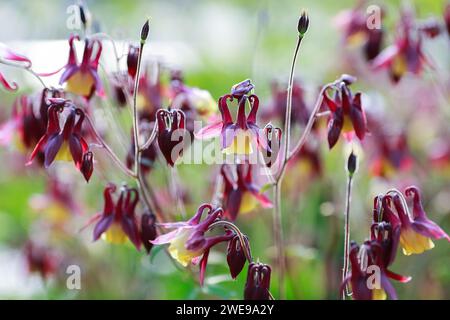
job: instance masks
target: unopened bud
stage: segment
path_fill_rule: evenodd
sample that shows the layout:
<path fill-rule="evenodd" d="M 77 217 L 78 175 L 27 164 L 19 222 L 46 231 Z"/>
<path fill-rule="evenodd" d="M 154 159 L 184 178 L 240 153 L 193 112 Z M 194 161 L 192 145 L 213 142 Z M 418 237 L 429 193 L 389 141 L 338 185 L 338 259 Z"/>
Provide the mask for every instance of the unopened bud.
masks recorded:
<path fill-rule="evenodd" d="M 81 165 L 80 170 L 84 177 L 87 183 L 88 183 L 93 172 L 94 167 L 93 162 L 93 154 L 91 151 L 87 151 L 83 156 Z"/>
<path fill-rule="evenodd" d="M 147 40 L 149 32 L 149 20 L 147 19 L 141 30 L 141 43 L 145 43 L 146 39 Z"/>
<path fill-rule="evenodd" d="M 352 151 L 348 158 L 347 165 L 347 169 L 350 175 L 353 175 L 356 170 L 357 166 L 357 157 Z"/>
<path fill-rule="evenodd" d="M 298 31 L 300 36 L 302 36 L 307 32 L 309 25 L 309 18 L 306 12 L 307 11 L 303 11 L 299 19 L 298 24 Z"/>

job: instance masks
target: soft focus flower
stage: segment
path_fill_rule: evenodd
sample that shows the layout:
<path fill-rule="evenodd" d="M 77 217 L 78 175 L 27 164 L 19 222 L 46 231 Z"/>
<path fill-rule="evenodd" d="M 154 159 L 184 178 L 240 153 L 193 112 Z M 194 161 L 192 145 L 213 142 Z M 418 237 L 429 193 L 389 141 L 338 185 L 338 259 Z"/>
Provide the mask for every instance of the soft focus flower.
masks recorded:
<path fill-rule="evenodd" d="M 405 255 L 418 254 L 425 252 L 424 251 L 432 249 L 434 246 L 432 239 L 439 239 L 446 238 L 450 243 L 450 237 L 435 223 L 428 218 L 423 208 L 418 188 L 412 186 L 405 189 L 405 196 L 413 198 L 413 211 L 412 216 L 409 212 L 409 208 L 405 207 L 399 195 L 394 195 L 393 200 L 394 204 L 401 222 L 401 227 L 400 242 L 403 248 L 403 252 Z"/>
<path fill-rule="evenodd" d="M 277 160 L 279 152 L 281 145 L 282 132 L 280 128 L 275 127 L 270 123 L 265 126 L 263 130 L 267 143 L 268 149 L 263 152 L 264 162 L 266 166 L 270 168 Z"/>
<path fill-rule="evenodd" d="M 72 35 L 69 39 L 69 56 L 67 64 L 62 68 L 54 72 L 41 75 L 44 76 L 48 76 L 56 73 L 63 69 L 64 71 L 61 76 L 59 82 L 60 85 L 66 82 L 66 91 L 85 97 L 86 99 L 90 99 L 93 95 L 95 93 L 102 97 L 104 96 L 104 91 L 98 72 L 99 61 L 102 50 L 102 43 L 98 40 L 85 39 L 84 51 L 81 63 L 78 63 L 77 53 L 75 49 L 74 41 L 81 39 L 76 35 Z"/>
<path fill-rule="evenodd" d="M 57 272 L 58 262 L 58 258 L 55 253 L 50 250 L 50 249 L 30 241 L 28 241 L 25 246 L 24 251 L 25 256 L 28 269 L 30 273 L 36 272 L 40 274 L 43 279 L 46 279 Z"/>
<path fill-rule="evenodd" d="M 93 217 L 98 221 L 95 226 L 93 234 L 93 240 L 96 241 L 101 237 L 107 242 L 115 244 L 122 244 L 126 242 L 127 238 L 131 241 L 138 250 L 140 250 L 141 242 L 141 238 L 135 214 L 136 206 L 139 200 L 139 196 L 138 191 L 134 188 L 129 188 L 126 186 L 121 187 L 121 188 L 119 197 L 115 203 L 112 196 L 116 190 L 116 186 L 113 184 L 109 184 L 104 191 L 104 208 L 102 212 Z"/>
<path fill-rule="evenodd" d="M 11 64 L 15 64 L 22 65 L 26 68 L 30 68 L 32 64 L 30 60 L 26 57 L 15 52 L 4 44 L 0 42 L 0 64 L 4 63 Z M 18 88 L 17 83 L 8 81 L 0 71 L 0 84 L 5 90 L 10 91 L 16 91 Z"/>
<path fill-rule="evenodd" d="M 141 171 L 145 174 L 149 172 L 153 169 L 156 159 L 158 155 L 156 144 L 152 143 L 149 147 L 143 150 L 140 155 L 140 163 Z M 126 165 L 131 171 L 135 164 L 135 145 L 134 140 L 133 133 L 131 133 L 131 137 L 130 146 L 127 153 L 126 158 Z M 145 141 L 151 133 L 153 128 L 148 121 L 144 121 L 139 122 L 141 138 L 140 141 Z"/>
<path fill-rule="evenodd" d="M 271 296 L 270 291 L 270 284 L 271 270 L 270 266 L 265 264 L 252 262 L 248 268 L 247 278 L 245 286 L 244 295 L 244 300 L 270 300 Z"/>
<path fill-rule="evenodd" d="M 129 48 L 127 56 L 127 68 L 129 76 L 133 79 L 135 78 L 137 72 L 137 68 L 139 53 L 140 50 L 138 46 L 134 45 L 130 45 Z"/>
<path fill-rule="evenodd" d="M 182 155 L 184 147 L 185 123 L 185 114 L 180 110 L 166 110 L 160 109 L 157 113 L 158 136 L 157 139 L 159 147 L 168 164 L 173 167 L 177 159 Z"/>
<path fill-rule="evenodd" d="M 241 97 L 241 91 L 239 87 L 234 89 L 234 93 L 222 96 L 219 100 L 219 109 L 221 113 L 222 121 L 208 125 L 197 132 L 195 136 L 200 139 L 206 139 L 220 136 L 222 152 L 227 154 L 244 155 L 248 155 L 253 153 L 255 144 L 264 150 L 268 149 L 267 143 L 256 121 L 256 118 L 259 105 L 259 98 L 255 95 L 248 96 L 244 93 Z M 227 100 L 231 101 L 238 96 L 238 109 L 236 121 L 234 123 L 227 104 Z M 251 104 L 250 114 L 246 115 L 245 110 L 247 101 Z M 249 88 L 246 85 L 246 90 Z"/>
<path fill-rule="evenodd" d="M 252 165 L 248 164 L 238 164 L 236 167 L 236 179 L 230 171 L 230 167 L 224 164 L 221 169 L 221 174 L 224 180 L 223 200 L 225 212 L 225 216 L 232 221 L 234 221 L 239 213 L 244 214 L 251 212 L 260 204 L 263 208 L 272 208 L 272 203 L 268 197 L 261 192 L 261 188 L 253 183 L 252 172 Z"/>
<path fill-rule="evenodd" d="M 81 109 L 76 107 L 70 101 L 62 99 L 53 99 L 48 111 L 48 123 L 46 131 L 35 147 L 30 157 L 30 161 L 26 164 L 30 165 L 39 151 L 44 151 L 44 165 L 46 168 L 50 166 L 54 160 L 70 161 L 73 160 L 77 168 L 81 169 L 84 154 L 88 151 L 88 145 L 82 135 L 81 129 L 85 115 Z M 60 128 L 60 119 L 65 111 L 67 113 L 63 128 Z"/>
<path fill-rule="evenodd" d="M 205 235 L 211 224 L 219 218 L 223 211 L 221 208 L 213 209 L 211 205 L 207 204 L 203 204 L 199 208 L 196 214 L 190 219 L 184 222 L 162 223 L 158 224 L 163 228 L 176 229 L 168 233 L 159 236 L 154 240 L 150 242 L 158 245 L 165 244 L 169 244 L 168 251 L 172 257 L 185 267 L 191 263 L 196 263 L 200 260 L 200 283 L 203 283 L 210 248 L 219 243 L 230 240 L 235 236 L 229 232 L 223 235 L 213 236 L 209 237 Z M 205 209 L 207 212 L 206 217 L 201 221 Z"/>
<path fill-rule="evenodd" d="M 414 20 L 410 12 L 406 12 L 402 15 L 399 28 L 394 44 L 385 49 L 373 60 L 372 65 L 375 70 L 384 68 L 388 69 L 392 81 L 396 83 L 408 72 L 415 74 L 420 74 L 426 64 L 428 63 L 426 58 L 423 53 L 422 46 L 422 33 L 418 32 L 414 32 Z"/>
<path fill-rule="evenodd" d="M 366 6 L 364 6 L 364 1 L 359 1 L 357 6 L 355 8 L 343 11 L 339 13 L 335 20 L 338 27 L 342 30 L 345 43 L 351 47 L 363 47 L 365 57 L 367 61 L 374 59 L 379 53 L 381 51 L 384 33 L 383 28 L 369 28 L 367 24 L 369 17 L 366 11 Z"/>
<path fill-rule="evenodd" d="M 363 140 L 366 132 L 366 117 L 361 104 L 361 93 L 359 92 L 353 95 L 346 81 L 342 81 L 339 85 L 338 89 L 336 89 L 334 99 L 329 98 L 327 93 L 324 91 L 323 98 L 331 113 L 328 124 L 328 138 L 329 148 L 331 149 L 337 142 L 341 133 L 350 141 L 355 133 L 360 140 Z"/>

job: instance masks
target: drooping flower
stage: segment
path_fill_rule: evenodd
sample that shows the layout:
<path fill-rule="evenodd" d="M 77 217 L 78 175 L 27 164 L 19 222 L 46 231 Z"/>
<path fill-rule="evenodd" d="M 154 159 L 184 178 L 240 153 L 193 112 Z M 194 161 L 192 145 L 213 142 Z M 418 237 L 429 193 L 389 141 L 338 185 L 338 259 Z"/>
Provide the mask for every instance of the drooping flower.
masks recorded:
<path fill-rule="evenodd" d="M 122 186 L 120 190 L 120 194 L 116 202 L 113 199 L 113 194 L 116 190 L 116 186 L 113 184 L 109 184 L 104 190 L 104 208 L 102 212 L 95 215 L 91 222 L 98 220 L 95 226 L 93 234 L 93 240 L 96 241 L 101 237 L 107 242 L 115 244 L 124 244 L 128 238 L 138 250 L 140 250 L 141 242 L 141 236 L 135 214 L 136 206 L 139 200 L 139 192 L 134 188 L 130 188 L 126 186 Z"/>
<path fill-rule="evenodd" d="M 231 276 L 234 279 L 239 275 L 243 268 L 247 259 L 244 250 L 247 250 L 242 247 L 239 236 L 236 235 L 229 241 L 227 249 L 227 261 L 229 268 Z M 248 238 L 244 236 L 244 240 L 247 244 L 246 248 L 249 248 L 248 242 Z"/>
<path fill-rule="evenodd" d="M 69 56 L 67 64 L 62 68 L 54 72 L 40 75 L 47 76 L 55 74 L 62 70 L 64 70 L 60 78 L 59 83 L 61 85 L 66 82 L 66 91 L 85 97 L 86 99 L 90 99 L 94 93 L 102 97 L 104 96 L 104 91 L 98 72 L 99 61 L 102 51 L 102 45 L 100 41 L 95 39 L 94 40 L 86 38 L 85 41 L 84 51 L 81 63 L 78 63 L 77 53 L 75 47 L 74 41 L 81 39 L 76 35 L 72 35 L 69 39 Z"/>
<path fill-rule="evenodd" d="M 218 122 L 208 125 L 197 132 L 195 136 L 200 139 L 207 139 L 220 136 L 222 152 L 226 154 L 247 155 L 254 153 L 254 147 L 257 146 L 264 150 L 268 150 L 267 142 L 264 137 L 262 131 L 258 125 L 256 119 L 257 113 L 259 106 L 259 100 L 257 96 L 253 94 L 249 96 L 242 94 L 242 90 L 235 88 L 232 94 L 225 95 L 220 98 L 218 103 L 221 114 L 222 120 Z M 228 100 L 233 101 L 234 97 L 238 99 L 238 106 L 237 117 L 234 123 L 227 103 Z M 245 111 L 247 100 L 252 108 L 247 116 Z M 245 86 L 247 91 L 249 86 Z"/>
<path fill-rule="evenodd" d="M 235 235 L 229 231 L 222 235 L 210 236 L 205 235 L 211 225 L 222 215 L 223 211 L 221 208 L 213 209 L 210 204 L 204 204 L 199 207 L 197 212 L 192 218 L 187 221 L 182 222 L 164 223 L 159 224 L 161 227 L 173 229 L 175 230 L 159 236 L 150 243 L 158 245 L 169 244 L 168 251 L 172 257 L 185 267 L 191 263 L 195 264 L 200 260 L 200 283 L 203 284 L 206 267 L 210 250 L 213 246 L 221 242 L 225 242 L 231 240 Z M 202 221 L 202 216 L 206 209 L 206 216 Z"/>
<path fill-rule="evenodd" d="M 247 280 L 245 285 L 244 296 L 244 300 L 271 300 L 270 288 L 270 284 L 271 270 L 270 266 L 265 264 L 253 262 L 249 264 L 247 276 Z"/>
<path fill-rule="evenodd" d="M 185 127 L 185 114 L 180 110 L 166 110 L 160 109 L 157 113 L 158 136 L 157 139 L 159 147 L 168 164 L 173 167 L 177 159 L 182 155 L 184 147 L 184 137 L 186 132 Z"/>
<path fill-rule="evenodd" d="M 412 186 L 405 189 L 405 193 L 406 197 L 412 197 L 413 201 L 413 209 L 412 216 L 409 212 L 409 208 L 405 207 L 399 195 L 393 196 L 393 201 L 399 217 L 401 224 L 400 242 L 403 248 L 403 252 L 405 255 L 418 254 L 425 252 L 424 251 L 432 249 L 434 246 L 432 239 L 439 239 L 446 238 L 450 243 L 450 238 L 448 234 L 443 231 L 437 224 L 429 219 L 428 218 L 423 208 L 421 201 L 420 193 L 417 187 Z"/>
<path fill-rule="evenodd" d="M 394 44 L 393 44 L 382 51 L 372 62 L 372 66 L 375 70 L 382 69 L 388 69 L 391 80 L 396 83 L 408 72 L 417 75 L 421 73 L 425 65 L 429 64 L 423 52 L 422 43 L 422 32 L 416 32 L 414 18 L 410 12 L 403 12 L 400 23 Z"/>
<path fill-rule="evenodd" d="M 280 128 L 275 127 L 270 123 L 265 126 L 264 131 L 265 138 L 267 142 L 268 148 L 263 152 L 264 162 L 265 165 L 270 168 L 277 161 L 281 144 L 282 132 Z"/>
<path fill-rule="evenodd" d="M 138 46 L 134 45 L 130 45 L 129 48 L 127 56 L 127 68 L 129 76 L 133 79 L 135 78 L 137 72 L 137 68 L 139 53 L 140 50 Z"/>
<path fill-rule="evenodd" d="M 272 203 L 268 197 L 261 192 L 261 188 L 253 183 L 252 170 L 252 165 L 248 164 L 238 164 L 236 167 L 236 179 L 230 170 L 230 167 L 224 164 L 221 169 L 221 174 L 224 180 L 223 202 L 225 211 L 225 216 L 232 221 L 234 221 L 239 213 L 244 214 L 251 212 L 260 204 L 263 208 L 272 208 Z"/>
<path fill-rule="evenodd" d="M 73 160 L 77 169 L 81 169 L 83 157 L 88 150 L 88 145 L 82 135 L 82 126 L 85 116 L 84 111 L 76 107 L 73 103 L 68 100 L 62 99 L 52 99 L 51 104 L 48 109 L 48 122 L 46 131 L 37 144 L 31 154 L 30 159 L 27 165 L 30 165 L 40 150 L 44 153 L 44 165 L 47 169 L 55 160 L 69 161 Z M 60 120 L 65 112 L 66 114 L 64 125 L 62 130 L 60 126 Z"/>
<path fill-rule="evenodd" d="M 91 151 L 87 151 L 87 152 L 83 154 L 82 161 L 80 169 L 80 171 L 83 175 L 86 181 L 88 183 L 93 172 L 94 167 L 93 154 Z"/>
<path fill-rule="evenodd" d="M 148 255 L 153 247 L 153 243 L 151 241 L 155 240 L 157 236 L 156 224 L 156 218 L 154 214 L 153 213 L 145 212 L 141 217 L 141 240 L 147 252 Z"/>
<path fill-rule="evenodd" d="M 360 140 L 363 140 L 366 132 L 366 117 L 361 104 L 361 93 L 357 92 L 354 96 L 349 87 L 350 83 L 344 80 L 340 83 L 335 91 L 335 95 L 333 99 L 329 98 L 327 92 L 324 92 L 323 97 L 325 103 L 331 112 L 328 124 L 328 138 L 329 148 L 331 149 L 337 142 L 341 133 L 350 141 L 355 133 Z"/>
<path fill-rule="evenodd" d="M 346 10 L 339 13 L 335 20 L 336 24 L 342 31 L 345 44 L 350 47 L 362 47 L 364 55 L 367 61 L 373 60 L 378 55 L 381 50 L 383 41 L 384 33 L 382 26 L 369 28 L 368 22 L 370 18 L 364 5 L 364 1 L 359 1 L 356 7 L 349 10 Z"/>
<path fill-rule="evenodd" d="M 383 250 L 381 246 L 375 241 L 367 240 L 360 248 L 353 240 L 350 246 L 349 258 L 351 267 L 351 270 L 341 286 L 341 291 L 343 291 L 348 282 L 351 286 L 352 292 L 352 298 L 356 300 L 385 300 L 388 295 L 390 299 L 396 300 L 397 296 L 394 288 L 389 281 L 382 262 Z"/>

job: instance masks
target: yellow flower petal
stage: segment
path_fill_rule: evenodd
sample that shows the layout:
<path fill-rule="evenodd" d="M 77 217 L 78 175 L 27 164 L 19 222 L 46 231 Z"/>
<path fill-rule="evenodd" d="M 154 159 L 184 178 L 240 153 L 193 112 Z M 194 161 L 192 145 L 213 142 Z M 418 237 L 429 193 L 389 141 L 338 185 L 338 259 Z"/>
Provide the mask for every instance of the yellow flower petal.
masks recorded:
<path fill-rule="evenodd" d="M 431 239 L 420 234 L 416 232 L 411 228 L 408 228 L 401 231 L 400 238 L 400 242 L 402 246 L 404 255 L 408 255 L 415 254 L 420 254 L 427 250 L 434 248 L 434 244 Z"/>
<path fill-rule="evenodd" d="M 89 96 L 91 93 L 92 89 L 95 85 L 95 80 L 92 75 L 88 72 L 84 72 L 78 71 L 70 77 L 67 81 L 67 85 L 66 90 L 75 94 L 83 96 Z"/>
<path fill-rule="evenodd" d="M 123 244 L 127 241 L 127 237 L 126 235 L 119 224 L 114 222 L 107 230 L 107 231 L 102 234 L 102 239 L 103 239 L 107 242 L 113 244 Z"/>
<path fill-rule="evenodd" d="M 253 153 L 252 141 L 252 137 L 251 133 L 247 130 L 238 129 L 238 131 L 233 140 L 233 141 L 229 147 L 225 148 L 222 152 L 228 155 L 232 154 L 241 155 L 248 155 Z"/>

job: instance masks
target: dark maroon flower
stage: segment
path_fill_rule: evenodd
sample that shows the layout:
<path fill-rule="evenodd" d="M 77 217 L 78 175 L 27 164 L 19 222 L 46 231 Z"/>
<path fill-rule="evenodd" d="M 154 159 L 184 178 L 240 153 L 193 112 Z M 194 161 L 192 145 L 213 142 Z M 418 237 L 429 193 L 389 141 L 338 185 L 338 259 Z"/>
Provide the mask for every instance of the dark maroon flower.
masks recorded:
<path fill-rule="evenodd" d="M 328 98 L 328 93 L 324 92 L 323 97 L 325 103 L 331 112 L 331 115 L 328 122 L 328 138 L 329 148 L 331 149 L 337 142 L 341 133 L 350 141 L 355 133 L 360 140 L 363 140 L 366 132 L 366 117 L 361 104 L 361 93 L 359 92 L 353 95 L 350 89 L 345 81 L 342 81 L 339 86 L 335 91 L 335 95 L 333 99 Z"/>
<path fill-rule="evenodd" d="M 125 243 L 127 238 L 131 241 L 138 250 L 140 250 L 141 242 L 141 237 L 135 214 L 135 209 L 139 199 L 138 191 L 134 188 L 130 188 L 126 186 L 121 187 L 121 188 L 119 197 L 115 203 L 112 196 L 116 190 L 116 186 L 113 184 L 109 184 L 104 191 L 104 207 L 103 212 L 96 214 L 92 220 L 93 221 L 99 220 L 98 221 L 95 226 L 93 234 L 93 240 L 97 241 L 102 235 L 106 241 L 115 244 L 121 244 Z"/>
<path fill-rule="evenodd" d="M 155 222 L 156 222 L 156 218 L 154 214 L 146 212 L 142 215 L 141 220 L 141 240 L 146 250 L 147 254 L 149 254 L 153 246 L 153 244 L 151 241 L 155 240 L 157 236 L 157 232 Z"/>
<path fill-rule="evenodd" d="M 239 275 L 243 268 L 247 260 L 244 250 L 247 250 L 242 247 L 239 236 L 236 235 L 229 241 L 227 249 L 227 261 L 229 268 L 231 276 L 234 279 Z M 251 248 L 248 243 L 248 238 L 244 235 L 244 240 L 247 244 L 247 248 Z"/>
<path fill-rule="evenodd" d="M 438 36 L 441 32 L 441 25 L 438 20 L 434 18 L 430 18 L 421 24 L 419 28 L 424 34 L 430 38 L 434 38 Z"/>
<path fill-rule="evenodd" d="M 184 147 L 184 137 L 186 133 L 185 126 L 185 114 L 180 110 L 161 110 L 163 109 L 157 111 L 158 138 L 157 138 L 159 147 L 165 159 L 170 166 L 174 166 L 175 162 L 182 154 Z"/>
<path fill-rule="evenodd" d="M 272 203 L 268 197 L 261 192 L 261 188 L 253 183 L 252 172 L 252 165 L 248 164 L 238 164 L 236 167 L 236 178 L 232 178 L 235 176 L 230 171 L 231 166 L 223 165 L 221 169 L 221 174 L 224 180 L 223 200 L 225 212 L 225 216 L 232 221 L 234 221 L 239 213 L 244 214 L 251 212 L 260 204 L 264 208 L 272 208 Z"/>
<path fill-rule="evenodd" d="M 55 253 L 49 249 L 43 246 L 34 243 L 29 240 L 25 246 L 24 251 L 29 272 L 31 273 L 36 272 L 40 274 L 43 279 L 47 279 L 51 275 L 56 273 L 58 264 L 58 259 Z"/>
<path fill-rule="evenodd" d="M 82 164 L 83 156 L 88 150 L 88 145 L 82 135 L 81 131 L 83 122 L 85 115 L 83 111 L 75 106 L 70 101 L 62 99 L 53 99 L 52 103 L 48 109 L 48 121 L 46 133 L 41 138 L 35 147 L 31 155 L 30 160 L 27 164 L 31 164 L 33 160 L 39 151 L 44 151 L 44 167 L 49 167 L 54 160 L 63 160 L 68 161 L 73 160 L 77 168 L 80 169 Z M 67 113 L 65 120 L 64 127 L 60 129 L 60 120 L 64 111 Z"/>
<path fill-rule="evenodd" d="M 248 267 L 247 280 L 245 285 L 244 296 L 244 300 L 271 300 L 270 288 L 270 284 L 271 270 L 270 266 L 265 264 L 252 262 Z"/>
<path fill-rule="evenodd" d="M 190 219 L 184 222 L 162 223 L 158 224 L 162 227 L 176 229 L 168 233 L 159 236 L 154 240 L 150 242 L 158 245 L 165 244 L 169 244 L 168 250 L 172 257 L 185 267 L 191 263 L 195 264 L 199 262 L 200 266 L 200 283 L 203 284 L 210 248 L 219 243 L 231 240 L 235 235 L 229 231 L 222 235 L 207 237 L 205 234 L 211 225 L 222 215 L 223 211 L 221 208 L 213 209 L 210 204 L 202 204 L 199 208 L 196 214 Z M 207 215 L 205 219 L 201 221 L 205 208 L 207 211 Z"/>
<path fill-rule="evenodd" d="M 94 167 L 93 160 L 93 154 L 91 151 L 87 151 L 87 152 L 83 154 L 82 162 L 81 165 L 80 170 L 84 177 L 86 181 L 88 183 L 93 172 Z"/>
<path fill-rule="evenodd" d="M 137 68 L 139 53 L 140 50 L 138 46 L 132 45 L 130 45 L 128 50 L 127 61 L 127 68 L 129 76 L 133 79 L 135 78 L 137 72 Z"/>
<path fill-rule="evenodd" d="M 219 109 L 221 113 L 222 121 L 208 125 L 197 132 L 195 136 L 200 139 L 206 139 L 220 136 L 222 152 L 227 154 L 244 155 L 248 155 L 253 153 L 253 146 L 255 144 L 264 150 L 268 150 L 267 142 L 262 133 L 262 131 L 257 124 L 256 120 L 259 103 L 259 98 L 255 95 L 244 95 L 240 96 L 240 91 L 236 91 L 237 93 L 222 96 L 219 100 Z M 236 96 L 240 97 L 236 121 L 234 123 L 226 101 L 228 100 L 232 101 Z M 246 101 L 249 101 L 251 108 L 249 114 L 245 115 Z"/>
<path fill-rule="evenodd" d="M 418 32 L 415 32 L 415 23 L 411 13 L 405 11 L 402 16 L 397 36 L 394 44 L 385 49 L 373 60 L 372 65 L 375 70 L 387 68 L 392 81 L 396 83 L 401 79 L 406 72 L 410 72 L 417 75 L 420 74 L 426 64 L 429 64 L 423 53 L 422 46 L 422 33 Z"/>

